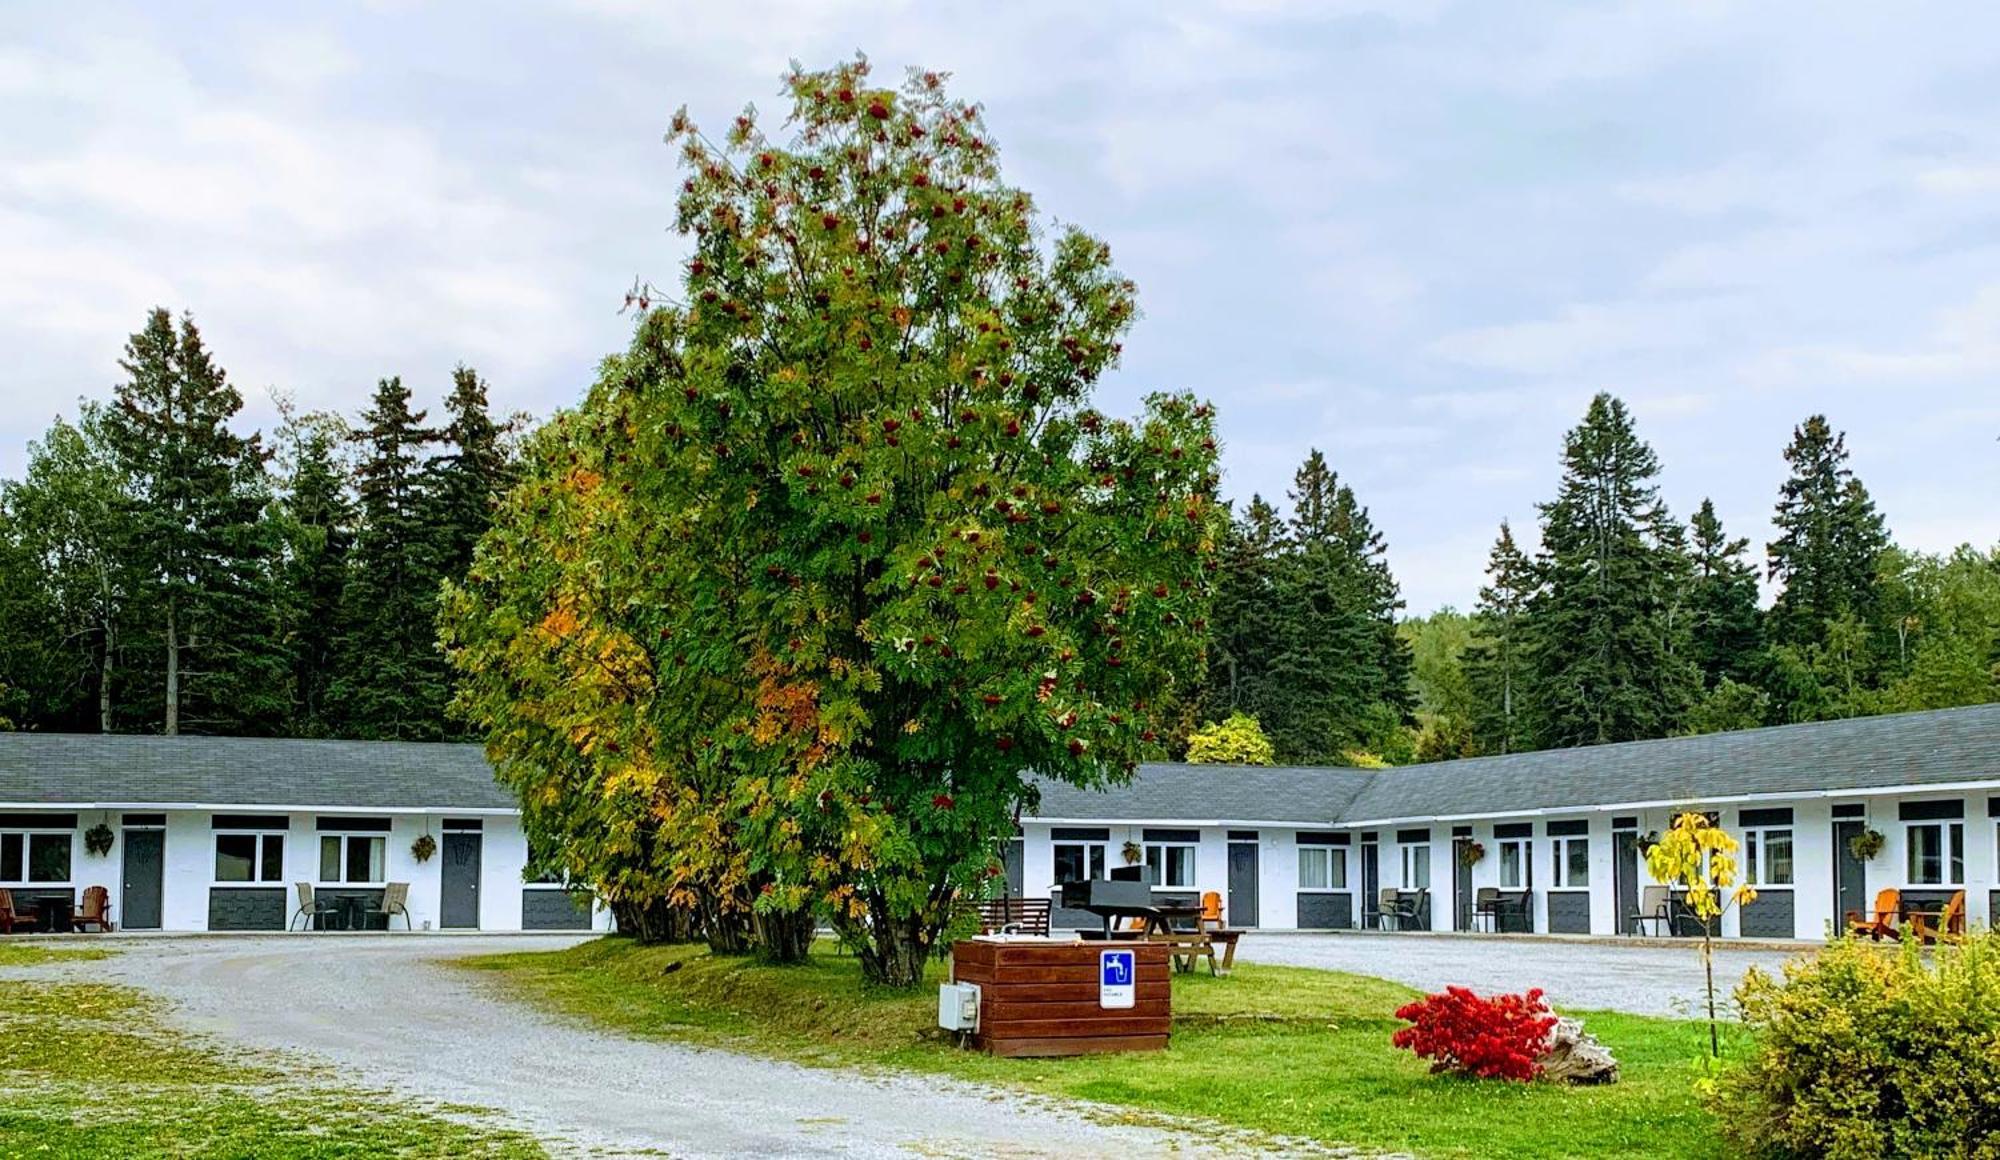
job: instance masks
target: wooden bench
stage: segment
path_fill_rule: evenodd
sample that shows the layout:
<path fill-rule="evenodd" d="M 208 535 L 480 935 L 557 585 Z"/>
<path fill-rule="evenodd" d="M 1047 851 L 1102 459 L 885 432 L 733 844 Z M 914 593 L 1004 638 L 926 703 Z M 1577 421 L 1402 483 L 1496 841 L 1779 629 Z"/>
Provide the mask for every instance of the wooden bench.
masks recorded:
<path fill-rule="evenodd" d="M 1182 973 L 1193 972 L 1195 960 L 1206 957 L 1212 975 L 1225 978 L 1230 974 L 1237 945 L 1243 932 L 1235 929 L 1212 929 L 1204 931 L 1176 931 L 1148 934 L 1141 940 L 1152 944 L 1166 946 L 1175 969 Z M 1222 952 L 1218 958 L 1218 946 Z"/>
<path fill-rule="evenodd" d="M 979 901 L 977 905 L 982 934 L 1015 933 L 1047 936 L 1050 932 L 1051 902 L 1045 898 L 1004 897 Z"/>

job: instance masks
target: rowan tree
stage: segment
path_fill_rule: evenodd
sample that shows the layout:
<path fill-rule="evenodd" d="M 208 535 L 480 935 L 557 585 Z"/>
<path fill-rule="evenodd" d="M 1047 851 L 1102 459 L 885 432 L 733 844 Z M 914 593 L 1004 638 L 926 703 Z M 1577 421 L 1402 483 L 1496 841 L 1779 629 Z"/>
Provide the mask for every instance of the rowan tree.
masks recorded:
<path fill-rule="evenodd" d="M 1154 395 L 1135 421 L 1109 419 L 1088 405 L 1135 315 L 1135 292 L 1099 241 L 1073 228 L 1045 236 L 1029 195 L 1005 184 L 978 108 L 948 96 L 940 73 L 914 73 L 900 90 L 872 87 L 865 60 L 787 75 L 790 140 L 772 141 L 748 108 L 718 144 L 680 113 L 671 128 L 686 170 L 677 220 L 693 251 L 675 294 L 636 288 L 641 320 L 629 351 L 608 360 L 585 404 L 543 440 L 463 585 L 449 595 L 445 641 L 464 677 L 460 701 L 531 808 L 552 819 L 571 795 L 612 794 L 645 803 L 664 830 L 647 868 L 725 910 L 742 887 L 782 940 L 818 908 L 855 942 L 869 979 L 914 986 L 960 891 L 986 872 L 1040 777 L 1102 785 L 1156 753 L 1169 705 L 1196 693 L 1217 512 L 1211 411 L 1187 397 Z"/>

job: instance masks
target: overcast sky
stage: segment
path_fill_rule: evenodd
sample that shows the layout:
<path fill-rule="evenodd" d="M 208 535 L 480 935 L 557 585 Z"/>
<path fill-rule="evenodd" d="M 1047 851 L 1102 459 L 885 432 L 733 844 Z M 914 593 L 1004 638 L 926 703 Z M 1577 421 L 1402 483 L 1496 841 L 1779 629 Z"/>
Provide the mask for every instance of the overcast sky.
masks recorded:
<path fill-rule="evenodd" d="M 672 281 L 682 249 L 670 230 L 675 160 L 659 138 L 677 104 L 718 128 L 747 100 L 773 112 L 787 59 L 821 66 L 863 48 L 888 80 L 912 64 L 953 71 L 955 91 L 985 103 L 1007 173 L 1053 215 L 1099 233 L 1140 288 L 1144 316 L 1102 401 L 1120 411 L 1150 388 L 1191 388 L 1220 404 L 1228 494 L 1280 496 L 1308 447 L 1319 446 L 1374 512 L 1412 610 L 1470 604 L 1498 521 L 1527 528 L 1555 481 L 1560 436 L 1600 388 L 1625 396 L 1665 464 L 1665 494 L 1681 516 L 1712 494 L 1732 530 L 1764 543 L 1790 428 L 1813 411 L 1830 415 L 1901 542 L 1929 550 L 2000 537 L 2000 10 L 1989 6 L 1715 4 L 1269 3 L 700 3 L 58 4 L 0 0 L 0 475 L 18 475 L 30 440 L 81 397 L 108 393 L 122 342 L 155 303 L 192 312 L 261 424 L 270 421 L 269 387 L 352 414 L 381 375 L 399 374 L 433 405 L 461 359 L 489 377 L 498 407 L 545 413 L 577 398 L 597 359 L 626 343 L 621 296 L 635 276 Z"/>

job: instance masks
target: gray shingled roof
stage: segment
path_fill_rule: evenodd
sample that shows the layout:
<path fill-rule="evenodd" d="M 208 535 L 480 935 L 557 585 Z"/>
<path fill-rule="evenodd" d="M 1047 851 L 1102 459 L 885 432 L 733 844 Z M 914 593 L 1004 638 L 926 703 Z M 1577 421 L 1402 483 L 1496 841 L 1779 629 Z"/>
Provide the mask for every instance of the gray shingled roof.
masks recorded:
<path fill-rule="evenodd" d="M 1409 817 L 1454 816 L 1645 802 L 1675 802 L 2000 780 L 2000 703 L 1980 706 L 1436 763 L 1380 772 L 1347 808 L 1346 821 L 1362 822 Z"/>
<path fill-rule="evenodd" d="M 1039 781 L 1043 801 L 1035 817 L 1119 820 L 1175 820 L 1213 822 L 1294 822 L 1310 825 L 1328 825 L 1375 776 L 1365 771 L 1341 768 L 1163 764 L 1142 764 L 1130 784 L 1102 790 L 1089 790 L 1051 781 Z"/>
<path fill-rule="evenodd" d="M 459 744 L 215 737 L 0 733 L 0 804 L 227 805 L 398 810 L 488 810 L 516 808 L 514 798 L 497 783 L 479 745 Z"/>
<path fill-rule="evenodd" d="M 1142 766 L 1131 785 L 1096 791 L 1046 784 L 1038 817 L 1117 820 L 1291 821 L 1324 825 L 1368 823 L 1407 818 L 1466 817 L 1650 802 L 1672 802 L 1990 781 L 2000 783 L 2000 704 L 1426 764 L 1370 772 L 1313 768 L 1261 768 L 1163 764 Z"/>

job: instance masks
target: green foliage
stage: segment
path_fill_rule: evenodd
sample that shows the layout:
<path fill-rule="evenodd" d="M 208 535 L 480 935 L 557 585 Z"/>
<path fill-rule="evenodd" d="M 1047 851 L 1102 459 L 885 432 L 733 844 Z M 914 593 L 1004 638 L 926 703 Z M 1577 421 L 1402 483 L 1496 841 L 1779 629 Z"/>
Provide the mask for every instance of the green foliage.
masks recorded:
<path fill-rule="evenodd" d="M 1692 589 L 1687 600 L 1690 628 L 1691 659 L 1701 671 L 1705 688 L 1715 690 L 1723 681 L 1752 682 L 1762 659 L 1762 624 L 1756 572 L 1743 558 L 1748 539 L 1727 537 L 1711 500 L 1704 499 L 1690 524 L 1691 542 Z M 1754 724 L 1765 724 L 1761 716 Z"/>
<path fill-rule="evenodd" d="M 1867 623 L 1880 600 L 1876 561 L 1889 542 L 1884 523 L 1865 487 L 1851 472 L 1843 433 L 1834 433 L 1824 415 L 1813 415 L 1797 428 L 1784 456 L 1792 472 L 1782 486 L 1773 520 L 1779 535 L 1768 547 L 1768 576 L 1783 585 L 1771 613 L 1772 636 L 1778 642 L 1800 650 L 1823 642 L 1830 624 L 1850 617 Z"/>
<path fill-rule="evenodd" d="M 1475 755 L 1477 751 L 1473 731 L 1477 703 L 1466 667 L 1466 655 L 1474 641 L 1474 620 L 1448 606 L 1429 616 L 1405 619 L 1398 629 L 1410 649 L 1412 660 L 1412 682 L 1416 697 L 1417 732 L 1410 756 L 1414 761 L 1431 762 Z"/>
<path fill-rule="evenodd" d="M 272 565 L 279 547 L 262 515 L 270 497 L 264 470 L 266 454 L 257 435 L 240 436 L 229 427 L 242 408 L 241 397 L 211 356 L 190 317 L 176 325 L 166 309 L 153 310 L 144 328 L 130 337 L 121 366 L 127 373 L 102 416 L 102 434 L 126 490 L 121 562 L 133 572 L 126 611 L 131 627 L 123 642 L 134 658 L 135 697 L 156 699 L 161 730 L 171 735 L 186 727 L 225 734 L 269 732 L 283 720 L 286 659 L 276 612 Z"/>
<path fill-rule="evenodd" d="M 1233 713 L 1223 721 L 1204 725 L 1189 737 L 1185 760 L 1195 764 L 1227 764 L 1270 765 L 1274 762 L 1274 749 L 1255 718 L 1242 713 Z"/>
<path fill-rule="evenodd" d="M 1782 982 L 1754 969 L 1739 990 L 1746 1025 L 1757 1034 L 1754 1054 L 1724 1077 L 1725 1127 L 1743 1155 L 1781 1157 L 1988 1156 L 2000 1147 L 2000 938 L 1982 931 L 1961 947 L 1940 947 L 1927 956 L 1913 944 L 1891 951 L 1845 939 L 1786 965 Z"/>
<path fill-rule="evenodd" d="M 1529 616 L 1539 584 L 1531 561 L 1516 543 L 1508 523 L 1503 521 L 1488 560 L 1486 575 L 1473 616 L 1474 639 L 1463 655 L 1467 686 L 1473 701 L 1471 716 L 1472 745 L 1479 753 L 1504 754 L 1532 748 L 1529 666 Z"/>
<path fill-rule="evenodd" d="M 1769 697 L 1759 688 L 1724 676 L 1688 712 L 1680 731 L 1684 736 L 1756 728 L 1765 724 L 1770 710 Z"/>
<path fill-rule="evenodd" d="M 1282 523 L 1272 507 L 1256 496 L 1231 524 L 1222 548 L 1214 616 L 1216 627 L 1204 704 L 1212 719 L 1238 710 L 1258 717 L 1282 761 L 1298 763 L 1342 763 L 1350 750 L 1408 746 L 1401 735 L 1414 707 L 1409 646 L 1397 630 L 1395 617 L 1403 602 L 1386 560 L 1386 545 L 1354 493 L 1314 449 L 1298 470 L 1290 493 L 1291 517 Z"/>
<path fill-rule="evenodd" d="M 678 222 L 693 244 L 680 304 L 655 309 L 647 287 L 632 348 L 608 361 L 584 405 L 545 428 L 463 585 L 451 592 L 444 636 L 463 678 L 460 704 L 527 805 L 530 831 L 578 847 L 572 876 L 622 895 L 636 873 L 672 896 L 785 924 L 817 907 L 862 939 L 861 962 L 875 980 L 912 986 L 958 892 L 975 883 L 1030 794 L 1028 772 L 1089 786 L 1120 777 L 1157 747 L 1175 701 L 1196 691 L 1218 514 L 1211 411 L 1185 397 L 1153 396 L 1137 422 L 1111 420 L 1087 405 L 1135 313 L 1134 287 L 1110 266 L 1107 247 L 1075 229 L 1044 238 L 1028 195 L 1003 183 L 978 109 L 948 97 L 937 74 L 914 74 L 900 91 L 871 87 L 861 61 L 786 77 L 793 139 L 770 141 L 747 110 L 718 147 L 678 115 L 672 129 L 686 169 Z"/>

